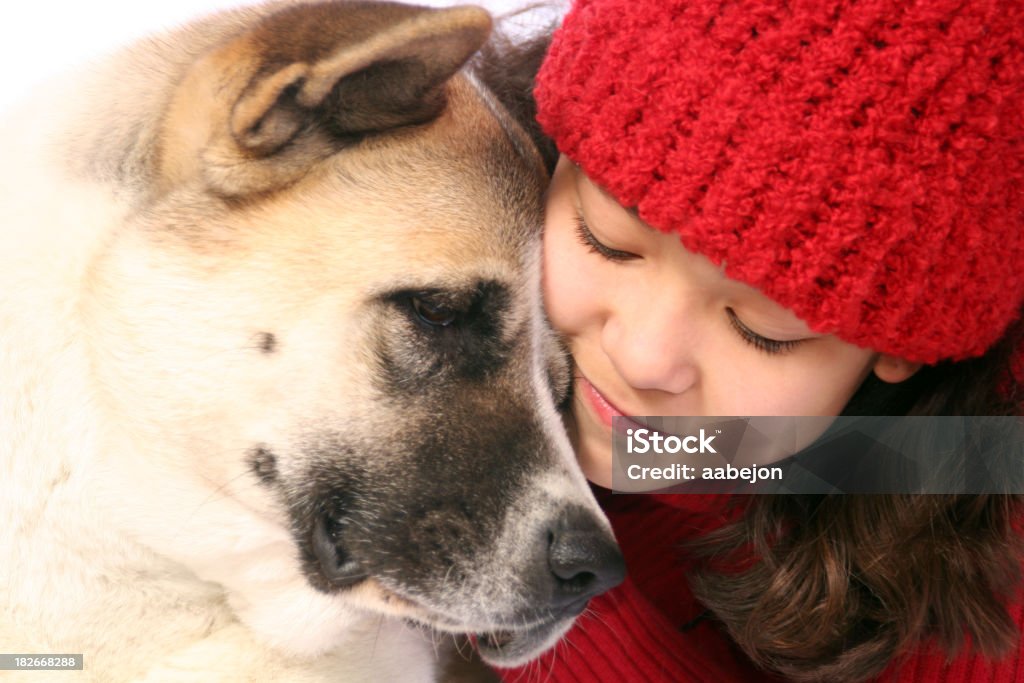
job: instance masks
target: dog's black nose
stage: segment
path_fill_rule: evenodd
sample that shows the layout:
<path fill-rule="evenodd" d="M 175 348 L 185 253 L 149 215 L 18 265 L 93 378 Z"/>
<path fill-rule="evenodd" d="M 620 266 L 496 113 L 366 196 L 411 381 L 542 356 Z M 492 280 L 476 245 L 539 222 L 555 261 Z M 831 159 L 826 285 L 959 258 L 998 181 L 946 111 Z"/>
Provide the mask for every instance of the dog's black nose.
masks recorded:
<path fill-rule="evenodd" d="M 621 583 L 625 576 L 625 564 L 620 551 L 608 531 L 600 526 L 592 513 L 581 509 L 575 509 L 562 514 L 553 529 L 549 531 L 548 563 L 555 580 L 554 606 L 569 609 L 577 608 L 582 610 L 587 600 Z"/>

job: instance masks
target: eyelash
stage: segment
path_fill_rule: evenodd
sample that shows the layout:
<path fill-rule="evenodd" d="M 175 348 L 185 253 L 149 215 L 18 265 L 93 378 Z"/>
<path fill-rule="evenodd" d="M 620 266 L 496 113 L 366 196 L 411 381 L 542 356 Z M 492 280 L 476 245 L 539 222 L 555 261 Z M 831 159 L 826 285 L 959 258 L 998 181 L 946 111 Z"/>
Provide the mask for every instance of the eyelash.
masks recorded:
<path fill-rule="evenodd" d="M 755 348 L 770 355 L 779 355 L 790 351 L 798 345 L 801 340 L 793 340 L 781 341 L 764 337 L 754 332 L 742 323 L 732 308 L 726 308 L 730 324 L 743 340 Z M 639 258 L 634 254 L 609 248 L 598 240 L 593 234 L 587 225 L 581 213 L 577 211 L 575 215 L 577 237 L 582 245 L 592 252 L 597 254 L 610 261 L 621 262 Z"/>
<path fill-rule="evenodd" d="M 770 339 L 757 334 L 744 325 L 735 313 L 732 308 L 726 308 L 730 324 L 745 342 L 757 349 L 771 355 L 785 354 L 795 348 L 803 340 L 794 340 L 782 341 Z"/>
<path fill-rule="evenodd" d="M 578 238 L 581 244 L 589 250 L 612 262 L 622 262 L 632 260 L 639 257 L 631 253 L 613 249 L 608 247 L 599 241 L 593 234 L 587 225 L 581 213 L 577 210 L 575 214 L 576 232 Z"/>

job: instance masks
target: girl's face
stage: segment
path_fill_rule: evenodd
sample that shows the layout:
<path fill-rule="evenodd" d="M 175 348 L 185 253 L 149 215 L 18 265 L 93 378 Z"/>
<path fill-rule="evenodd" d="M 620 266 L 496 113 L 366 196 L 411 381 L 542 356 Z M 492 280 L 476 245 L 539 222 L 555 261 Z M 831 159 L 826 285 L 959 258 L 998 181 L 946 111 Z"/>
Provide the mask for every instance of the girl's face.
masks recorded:
<path fill-rule="evenodd" d="M 573 405 L 579 461 L 588 477 L 597 484 L 611 487 L 611 418 L 616 415 L 810 416 L 837 415 L 872 370 L 886 381 L 900 381 L 917 370 L 914 365 L 846 343 L 834 336 L 814 333 L 800 319 L 753 288 L 729 278 L 706 258 L 685 250 L 677 236 L 652 229 L 587 178 L 575 165 L 563 157 L 557 166 L 548 196 L 544 248 L 544 291 L 546 307 L 552 323 L 568 342 L 574 361 L 575 391 Z"/>

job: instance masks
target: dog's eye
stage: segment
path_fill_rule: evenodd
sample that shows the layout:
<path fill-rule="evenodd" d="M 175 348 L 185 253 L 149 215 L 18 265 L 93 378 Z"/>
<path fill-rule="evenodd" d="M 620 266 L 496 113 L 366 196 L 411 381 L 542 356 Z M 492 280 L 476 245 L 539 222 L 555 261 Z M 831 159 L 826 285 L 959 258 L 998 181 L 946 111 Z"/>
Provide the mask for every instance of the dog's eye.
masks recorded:
<path fill-rule="evenodd" d="M 432 327 L 447 327 L 456 321 L 458 315 L 457 311 L 447 306 L 430 302 L 418 297 L 411 297 L 411 305 L 418 319 L 425 324 Z"/>

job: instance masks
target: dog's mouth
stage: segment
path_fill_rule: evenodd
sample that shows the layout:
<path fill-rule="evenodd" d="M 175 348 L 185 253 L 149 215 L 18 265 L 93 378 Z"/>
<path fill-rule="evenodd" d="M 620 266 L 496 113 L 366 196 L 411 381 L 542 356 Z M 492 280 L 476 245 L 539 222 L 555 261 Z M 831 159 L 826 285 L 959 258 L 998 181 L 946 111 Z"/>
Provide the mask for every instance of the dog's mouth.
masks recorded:
<path fill-rule="evenodd" d="M 534 658 L 551 647 L 572 624 L 574 617 L 563 617 L 543 622 L 525 629 L 507 630 L 499 630 L 474 634 L 477 649 L 482 659 L 489 665 L 500 667 L 515 667 Z"/>
<path fill-rule="evenodd" d="M 577 617 L 587 607 L 588 599 L 582 599 L 577 603 L 531 625 L 522 628 L 508 629 L 498 629 L 474 634 L 474 639 L 481 658 L 490 665 L 500 667 L 515 667 L 533 659 L 551 647 L 568 629 Z"/>

